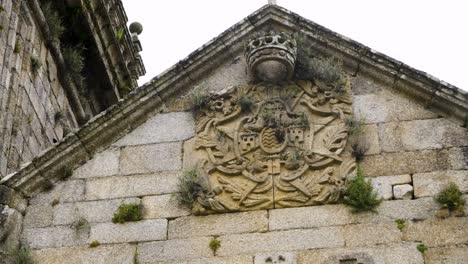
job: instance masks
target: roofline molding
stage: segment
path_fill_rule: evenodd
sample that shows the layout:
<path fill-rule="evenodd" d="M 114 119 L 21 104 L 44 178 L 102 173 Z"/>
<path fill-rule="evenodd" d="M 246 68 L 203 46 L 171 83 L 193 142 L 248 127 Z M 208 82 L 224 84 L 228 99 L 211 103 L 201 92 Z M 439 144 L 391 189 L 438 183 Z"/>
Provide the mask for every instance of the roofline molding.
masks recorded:
<path fill-rule="evenodd" d="M 20 170 L 1 179 L 0 183 L 16 190 L 27 196 L 31 196 L 41 191 L 44 187 L 61 179 L 65 171 L 76 167 L 88 160 L 96 153 L 108 147 L 113 142 L 138 126 L 146 120 L 148 116 L 160 111 L 168 100 L 187 91 L 191 84 L 205 73 L 213 70 L 230 56 L 244 49 L 244 44 L 254 33 L 264 30 L 269 24 L 274 23 L 291 32 L 302 32 L 315 44 L 318 51 L 326 55 L 330 53 L 343 59 L 346 70 L 352 74 L 359 73 L 386 83 L 399 90 L 424 101 L 426 106 L 441 113 L 459 124 L 463 124 L 468 108 L 468 93 L 421 71 L 417 70 L 346 37 L 325 28 L 315 23 L 276 5 L 266 5 L 231 27 L 144 85 L 136 89 L 119 102 L 93 118 L 79 129 L 72 132 L 56 145 L 44 151 L 30 162 L 23 164 Z"/>

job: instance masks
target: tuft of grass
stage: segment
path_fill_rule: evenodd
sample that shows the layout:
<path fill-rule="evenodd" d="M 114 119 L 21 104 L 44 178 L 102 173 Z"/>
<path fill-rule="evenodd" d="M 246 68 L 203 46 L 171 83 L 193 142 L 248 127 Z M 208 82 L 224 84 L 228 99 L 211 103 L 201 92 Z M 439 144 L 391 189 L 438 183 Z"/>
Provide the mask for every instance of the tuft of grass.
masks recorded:
<path fill-rule="evenodd" d="M 378 196 L 377 192 L 374 190 L 372 185 L 369 180 L 365 180 L 362 169 L 357 165 L 357 176 L 347 181 L 346 186 L 344 193 L 344 204 L 348 206 L 352 207 L 352 212 L 356 213 L 368 211 L 375 211 L 375 208 L 380 204 L 382 200 L 377 198 Z"/>
<path fill-rule="evenodd" d="M 63 111 L 57 111 L 54 115 L 54 122 L 57 123 L 64 119 L 65 116 L 64 115 Z"/>
<path fill-rule="evenodd" d="M 31 69 L 33 73 L 38 73 L 39 69 L 42 67 L 42 63 L 38 57 L 33 55 L 32 55 L 30 59 L 30 63 Z"/>
<path fill-rule="evenodd" d="M 112 220 L 112 222 L 116 224 L 119 223 L 121 224 L 126 222 L 143 220 L 142 219 L 142 209 L 140 204 L 134 203 L 122 203 L 114 214 Z"/>
<path fill-rule="evenodd" d="M 22 45 L 20 40 L 18 40 L 20 39 L 16 40 L 13 52 L 17 54 L 20 53 L 21 49 L 22 49 Z"/>
<path fill-rule="evenodd" d="M 397 227 L 400 231 L 404 229 L 406 225 L 406 221 L 403 219 L 396 219 L 395 222 L 397 225 Z"/>
<path fill-rule="evenodd" d="M 41 8 L 49 28 L 50 32 L 51 40 L 55 42 L 59 42 L 61 37 L 65 31 L 65 28 L 63 24 L 63 21 L 58 12 L 55 8 L 52 2 L 53 1 L 48 1 L 41 4 Z"/>
<path fill-rule="evenodd" d="M 345 124 L 347 127 L 349 136 L 358 136 L 362 134 L 363 132 L 365 120 L 362 118 L 357 118 L 353 116 L 352 116 L 345 118 Z"/>
<path fill-rule="evenodd" d="M 366 141 L 361 137 L 356 137 L 352 136 L 350 142 L 351 140 L 351 154 L 356 160 L 356 162 L 360 162 L 364 159 L 365 155 L 369 148 L 369 147 Z"/>
<path fill-rule="evenodd" d="M 18 247 L 20 248 L 15 248 L 7 252 L 7 260 L 9 260 L 5 263 L 24 264 L 32 264 L 34 263 L 31 255 L 31 251 L 29 248 L 25 247 Z"/>
<path fill-rule="evenodd" d="M 241 95 L 238 102 L 240 107 L 243 113 L 244 112 L 250 112 L 254 105 L 254 102 L 252 98 L 246 95 Z"/>
<path fill-rule="evenodd" d="M 190 93 L 191 107 L 194 112 L 195 112 L 199 111 L 208 107 L 210 100 L 210 96 L 208 92 L 199 88 L 196 88 Z"/>
<path fill-rule="evenodd" d="M 216 238 L 218 237 L 213 237 L 210 241 L 209 246 L 213 253 L 213 255 L 216 255 L 216 251 L 221 247 L 221 241 Z"/>
<path fill-rule="evenodd" d="M 92 241 L 89 245 L 90 248 L 94 248 L 100 246 L 100 242 L 96 240 Z"/>
<path fill-rule="evenodd" d="M 78 232 L 84 230 L 88 230 L 90 227 L 90 225 L 87 219 L 83 217 L 80 217 L 72 223 L 72 228 L 76 231 Z"/>
<path fill-rule="evenodd" d="M 43 190 L 47 192 L 47 191 L 51 191 L 54 187 L 54 183 L 47 179 L 43 182 Z"/>
<path fill-rule="evenodd" d="M 0 31 L 3 31 L 4 29 L 4 28 L 3 24 L 0 24 Z"/>
<path fill-rule="evenodd" d="M 53 207 L 59 204 L 60 202 L 60 200 L 56 198 L 51 202 L 51 204 Z"/>
<path fill-rule="evenodd" d="M 4 12 L 5 11 L 4 7 L 0 5 L 0 13 Z"/>
<path fill-rule="evenodd" d="M 463 209 L 465 202 L 462 193 L 459 188 L 455 183 L 451 182 L 446 186 L 446 187 L 439 192 L 435 198 L 435 201 L 439 204 L 441 208 L 448 209 L 451 211 L 463 211 Z"/>
<path fill-rule="evenodd" d="M 193 203 L 196 199 L 199 192 L 203 190 L 203 185 L 201 181 L 199 169 L 193 168 L 192 169 L 186 170 L 178 179 L 177 187 L 178 191 L 176 194 L 176 198 L 179 204 L 186 207 L 190 209 Z"/>
<path fill-rule="evenodd" d="M 416 248 L 417 248 L 418 251 L 422 254 L 426 253 L 424 252 L 427 251 L 428 248 L 426 247 L 424 243 L 419 243 L 421 244 L 418 244 Z"/>
<path fill-rule="evenodd" d="M 73 169 L 70 167 L 64 167 L 60 170 L 59 175 L 59 179 L 61 180 L 65 180 L 67 179 L 73 175 Z"/>
<path fill-rule="evenodd" d="M 119 42 L 122 41 L 125 31 L 125 29 L 124 28 L 119 28 L 116 32 L 115 31 L 116 37 Z"/>
<path fill-rule="evenodd" d="M 80 86 L 83 84 L 84 78 L 82 72 L 85 66 L 82 48 L 78 47 L 64 47 L 62 50 L 63 57 L 66 65 L 67 69 L 72 77 Z"/>

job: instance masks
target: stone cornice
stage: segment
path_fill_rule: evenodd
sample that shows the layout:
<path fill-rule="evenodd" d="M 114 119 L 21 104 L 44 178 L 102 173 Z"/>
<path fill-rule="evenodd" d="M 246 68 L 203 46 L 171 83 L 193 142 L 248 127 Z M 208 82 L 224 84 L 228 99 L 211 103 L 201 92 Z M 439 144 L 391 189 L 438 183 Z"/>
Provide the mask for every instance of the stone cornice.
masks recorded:
<path fill-rule="evenodd" d="M 93 118 L 86 124 L 66 137 L 59 143 L 45 151 L 31 162 L 24 164 L 20 170 L 3 178 L 0 183 L 17 190 L 28 196 L 40 191 L 44 184 L 58 181 L 65 171 L 73 168 L 84 162 L 97 152 L 107 147 L 113 142 L 145 121 L 148 115 L 155 113 L 170 99 L 188 90 L 193 81 L 202 78 L 204 74 L 215 69 L 227 58 L 243 52 L 245 42 L 256 32 L 265 29 L 271 24 L 275 24 L 290 32 L 302 32 L 315 44 L 319 52 L 328 53 L 341 57 L 348 71 L 361 73 L 388 83 L 392 86 L 416 97 L 424 103 L 461 125 L 468 110 L 468 93 L 373 50 L 359 43 L 340 35 L 275 5 L 267 5 L 233 26 L 146 84 L 133 91 L 125 98 Z"/>

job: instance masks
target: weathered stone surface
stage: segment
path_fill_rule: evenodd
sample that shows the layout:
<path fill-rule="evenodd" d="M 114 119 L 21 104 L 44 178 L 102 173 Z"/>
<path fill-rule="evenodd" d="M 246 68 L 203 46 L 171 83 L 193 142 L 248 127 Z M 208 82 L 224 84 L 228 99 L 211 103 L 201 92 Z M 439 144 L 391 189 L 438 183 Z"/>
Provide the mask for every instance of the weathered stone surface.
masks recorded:
<path fill-rule="evenodd" d="M 409 184 L 403 184 L 401 185 L 397 185 L 393 186 L 393 194 L 395 199 L 412 199 L 413 195 L 413 186 Z"/>
<path fill-rule="evenodd" d="M 465 264 L 468 259 L 468 248 L 466 245 L 461 247 L 452 247 L 434 248 L 430 248 L 425 252 L 424 256 L 425 264 Z"/>
<path fill-rule="evenodd" d="M 143 219 L 162 218 L 174 218 L 182 216 L 190 215 L 190 210 L 179 205 L 178 204 L 173 194 L 168 195 L 150 196 L 146 196 L 142 198 L 143 212 Z"/>
<path fill-rule="evenodd" d="M 95 240 L 99 241 L 101 243 L 113 243 L 134 242 L 158 240 L 163 240 L 167 238 L 167 219 L 156 219 L 154 220 L 145 220 L 134 222 L 128 222 L 123 224 L 105 223 L 92 224 L 90 235 L 88 242 L 89 243 Z"/>
<path fill-rule="evenodd" d="M 84 217 L 87 221 L 91 223 L 96 222 L 111 222 L 113 215 L 117 210 L 119 206 L 122 202 L 129 203 L 140 203 L 140 199 L 136 198 L 130 198 L 126 199 L 120 199 L 100 201 L 83 202 L 73 203 L 67 203 L 61 204 L 54 206 L 53 211 L 53 225 L 67 225 L 71 224 L 81 217 Z"/>
<path fill-rule="evenodd" d="M 388 123 L 382 123 L 378 124 L 379 132 L 379 136 L 381 147 L 382 152 L 397 152 L 402 150 L 403 146 L 401 140 L 401 135 L 400 122 L 390 122 Z"/>
<path fill-rule="evenodd" d="M 79 246 L 86 245 L 87 243 L 88 234 L 87 230 L 76 230 L 70 227 L 66 226 L 60 226 L 58 227 L 35 228 L 31 229 L 24 229 L 22 235 L 22 239 L 24 244 L 33 249 L 40 248 L 51 248 L 62 247 Z"/>
<path fill-rule="evenodd" d="M 174 172 L 163 172 L 158 174 L 127 176 L 109 177 L 86 181 L 86 200 L 92 200 L 107 199 L 138 196 L 165 194 L 177 192 L 177 178 L 180 173 Z"/>
<path fill-rule="evenodd" d="M 256 211 L 252 212 L 235 213 L 227 214 L 222 214 L 203 216 L 191 216 L 178 218 L 169 222 L 169 239 L 182 238 L 188 237 L 220 235 L 246 233 L 267 231 L 268 227 L 267 211 Z"/>
<path fill-rule="evenodd" d="M 273 263 L 292 264 L 296 264 L 297 262 L 297 258 L 295 253 L 291 252 L 282 252 L 280 253 L 276 252 L 274 253 L 260 253 L 255 255 L 254 260 L 254 264 L 264 264 Z"/>
<path fill-rule="evenodd" d="M 208 245 L 209 245 L 211 238 L 209 237 L 199 237 L 201 238 L 183 239 L 171 240 L 155 242 L 143 243 L 138 243 L 138 261 L 142 264 L 146 264 L 164 262 L 172 262 L 179 263 L 179 261 L 185 260 L 189 261 L 195 259 L 211 257 L 213 254 Z"/>
<path fill-rule="evenodd" d="M 374 94 L 358 95 L 354 96 L 354 101 L 353 106 L 355 115 L 359 117 L 363 117 L 367 123 L 378 123 L 396 121 L 435 118 L 436 114 L 424 108 L 422 104 L 413 101 L 400 94 L 394 94 L 388 91 L 384 91 L 380 93 Z"/>
<path fill-rule="evenodd" d="M 428 120 L 419 120 L 404 122 L 400 122 L 400 128 L 401 142 L 404 150 L 409 151 L 427 149 L 437 149 L 447 147 L 455 147 L 468 145 L 468 134 L 467 130 L 456 124 L 446 119 L 430 119 Z M 381 139 L 385 142 L 385 137 Z"/>
<path fill-rule="evenodd" d="M 124 175 L 139 173 L 147 173 L 163 171 L 170 171 L 182 169 L 182 146 L 180 142 L 176 142 L 174 143 L 165 143 L 149 145 L 135 146 L 126 147 L 121 150 L 120 163 L 120 173 Z"/>
<path fill-rule="evenodd" d="M 113 144 L 116 146 L 123 146 L 147 144 L 177 141 L 184 140 L 194 136 L 195 132 L 195 126 L 192 113 L 190 112 L 172 112 L 174 113 L 158 114 L 149 119 L 143 124 Z"/>
<path fill-rule="evenodd" d="M 425 151 L 392 153 L 384 153 L 380 155 L 367 156 L 361 163 L 364 172 L 366 176 L 392 175 L 409 174 L 426 172 L 442 170 L 446 170 L 450 168 L 449 155 L 447 150 L 423 150 Z"/>
<path fill-rule="evenodd" d="M 117 245 L 104 245 L 94 248 L 85 247 L 73 248 L 64 248 L 50 249 L 32 250 L 32 256 L 35 263 L 62 264 L 64 263 L 71 264 L 103 264 L 112 263 L 133 264 L 134 258 L 135 246 L 128 244 L 119 244 Z"/>
<path fill-rule="evenodd" d="M 168 264 L 241 264 L 252 263 L 253 261 L 253 257 L 251 256 L 234 256 L 230 257 L 218 257 L 208 258 L 194 259 L 186 261 L 164 262 L 161 263 Z"/>
<path fill-rule="evenodd" d="M 16 191 L 3 185 L 0 185 L 0 204 L 8 205 L 11 208 L 13 208 L 21 212 L 23 212 L 26 210 L 27 204 L 28 203 L 26 199 L 22 197 L 22 195 Z"/>
<path fill-rule="evenodd" d="M 207 158 L 206 154 L 204 152 L 196 151 L 195 148 L 195 137 L 184 142 L 183 147 L 183 169 L 186 170 L 196 167 L 200 161 Z"/>
<path fill-rule="evenodd" d="M 385 86 L 378 82 L 367 77 L 364 77 L 358 74 L 357 76 L 351 79 L 352 81 L 352 90 L 354 95 L 372 94 L 381 92 L 384 89 L 386 89 Z"/>
<path fill-rule="evenodd" d="M 23 216 L 20 212 L 14 209 L 9 207 L 8 205 L 4 205 L 0 204 L 0 257 L 2 257 L 2 253 L 7 251 L 18 246 L 20 238 L 22 227 Z"/>
<path fill-rule="evenodd" d="M 414 196 L 416 197 L 435 196 L 445 187 L 451 182 L 455 183 L 460 189 L 463 193 L 468 193 L 468 170 L 462 171 L 455 171 L 440 171 L 429 173 L 413 174 Z"/>
<path fill-rule="evenodd" d="M 35 206 L 29 206 L 26 211 L 26 213 L 23 224 L 25 228 L 46 227 L 52 224 L 53 216 L 53 210 L 51 205 L 37 205 Z"/>
<path fill-rule="evenodd" d="M 406 243 L 404 244 L 399 244 L 387 245 L 379 247 L 367 247 L 345 248 L 319 249 L 302 252 L 299 255 L 299 263 L 302 264 L 315 263 L 326 264 L 347 263 L 346 260 L 356 262 L 347 262 L 350 263 L 379 263 L 391 264 L 395 263 L 416 264 L 423 264 L 424 262 L 422 254 L 416 250 L 417 243 Z"/>
<path fill-rule="evenodd" d="M 280 231 L 276 232 L 245 234 L 223 236 L 219 238 L 222 246 L 218 250 L 216 255 L 223 256 L 248 254 L 273 251 L 284 251 L 303 250 L 317 248 L 323 248 L 344 246 L 344 239 L 341 228 L 335 227 L 324 227 L 316 229 Z"/>
<path fill-rule="evenodd" d="M 73 173 L 73 178 L 87 178 L 96 177 L 109 176 L 118 174 L 119 167 L 119 163 L 120 149 L 109 149 L 107 150 L 96 154 L 93 158 L 77 169 Z"/>
<path fill-rule="evenodd" d="M 425 245 L 430 247 L 437 246 L 444 246 L 449 245 L 464 244 L 468 243 L 468 221 L 468 217 L 457 217 L 459 218 L 435 219 L 412 223 L 409 223 L 403 231 L 403 240 L 410 241 L 422 241 Z"/>
<path fill-rule="evenodd" d="M 379 195 L 382 198 L 386 200 L 394 198 L 393 197 L 393 190 L 392 185 L 411 183 L 411 176 L 407 174 L 407 175 L 385 176 L 375 177 L 371 178 L 371 182 L 375 190 Z"/>
<path fill-rule="evenodd" d="M 382 224 L 368 224 L 348 225 L 343 228 L 346 246 L 350 247 L 371 246 L 376 245 L 389 244 L 401 241 L 401 232 L 397 227 L 395 223 L 384 223 Z"/>
<path fill-rule="evenodd" d="M 359 223 L 380 223 L 389 222 L 394 223 L 395 219 L 419 220 L 433 218 L 439 207 L 432 198 L 422 198 L 415 200 L 397 200 L 383 201 L 377 209 L 377 213 L 368 213 L 352 214 L 349 209 L 343 205 L 326 205 L 297 208 L 277 209 L 269 211 L 269 230 L 282 230 L 304 228 L 311 228 L 327 226 L 335 226 Z"/>
<path fill-rule="evenodd" d="M 35 196 L 29 200 L 29 205 L 49 205 L 55 200 L 62 202 L 71 202 L 84 200 L 85 180 L 69 180 L 64 182 L 55 183 L 54 187 L 52 190 L 40 193 Z"/>
<path fill-rule="evenodd" d="M 449 163 L 452 169 L 457 170 L 468 170 L 468 147 L 464 147 L 460 148 L 453 148 L 449 149 Z"/>

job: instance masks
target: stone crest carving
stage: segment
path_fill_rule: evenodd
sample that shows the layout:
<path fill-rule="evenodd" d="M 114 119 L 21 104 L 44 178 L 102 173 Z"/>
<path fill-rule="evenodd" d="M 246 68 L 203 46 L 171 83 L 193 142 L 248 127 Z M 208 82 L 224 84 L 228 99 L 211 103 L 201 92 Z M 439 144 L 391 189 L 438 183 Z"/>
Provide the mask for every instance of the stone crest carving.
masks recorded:
<path fill-rule="evenodd" d="M 337 202 L 343 189 L 345 179 L 355 168 L 354 158 L 341 156 L 346 144 L 348 133 L 345 121 L 351 110 L 350 86 L 348 81 L 339 91 L 324 86 L 319 88 L 312 80 L 285 80 L 281 84 L 262 82 L 258 84 L 230 88 L 212 95 L 209 104 L 196 114 L 196 134 L 195 149 L 204 157 L 200 163 L 200 169 L 204 175 L 205 183 L 204 190 L 200 192 L 193 207 L 194 213 L 227 212 L 323 204 Z"/>

